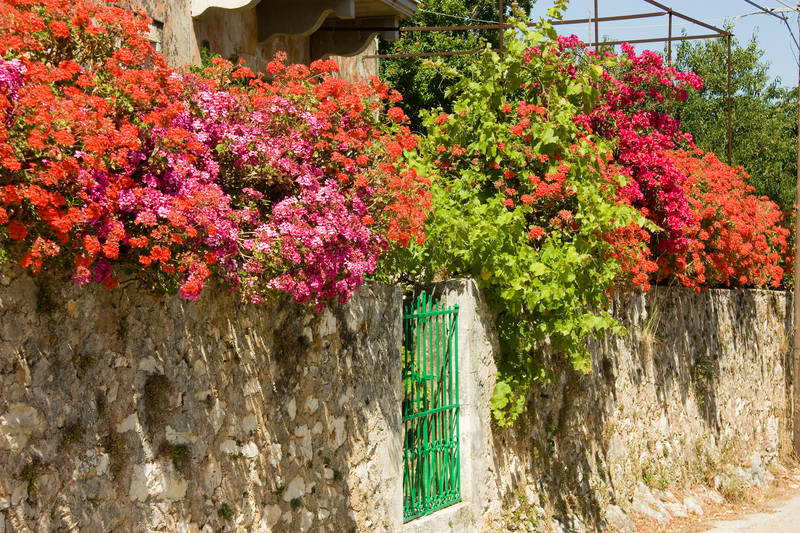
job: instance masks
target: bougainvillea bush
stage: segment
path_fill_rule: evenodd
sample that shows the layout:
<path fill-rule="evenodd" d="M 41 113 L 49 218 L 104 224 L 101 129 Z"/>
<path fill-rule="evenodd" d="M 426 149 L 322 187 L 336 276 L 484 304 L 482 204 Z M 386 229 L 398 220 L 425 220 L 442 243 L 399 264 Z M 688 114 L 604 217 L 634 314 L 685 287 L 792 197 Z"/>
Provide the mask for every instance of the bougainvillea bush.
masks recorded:
<path fill-rule="evenodd" d="M 621 54 L 595 54 L 574 37 L 558 36 L 549 20 L 543 20 L 532 30 L 523 25 L 506 34 L 504 55 L 486 51 L 467 73 L 448 73 L 453 76 L 453 112 L 422 113 L 429 134 L 421 140 L 419 150 L 431 176 L 434 208 L 427 222 L 427 242 L 388 255 L 386 266 L 415 278 L 432 279 L 458 275 L 475 276 L 496 316 L 502 349 L 492 407 L 499 424 L 511 423 L 523 407 L 531 383 L 569 368 L 588 372 L 591 363 L 585 345 L 587 338 L 620 329 L 606 309 L 611 291 L 629 281 L 648 290 L 651 283 L 678 281 L 692 287 L 779 284 L 786 253 L 786 230 L 777 206 L 752 195 L 740 170 L 727 167 L 711 155 L 701 158 L 691 151 L 691 138 L 663 109 L 666 101 L 678 106 L 688 91 L 700 86 L 699 77 L 667 67 L 658 55 L 648 51 L 638 55 L 627 45 Z M 549 15 L 559 18 L 566 2 L 557 1 Z M 544 360 L 539 354 L 544 343 L 557 355 Z"/>
<path fill-rule="evenodd" d="M 764 196 L 759 198 L 753 194 L 754 188 L 746 182 L 748 176 L 741 167 L 733 168 L 723 163 L 713 154 L 696 150 L 665 153 L 676 169 L 686 176 L 686 187 L 692 212 L 692 222 L 683 229 L 687 243 L 674 253 L 661 256 L 658 260 L 660 267 L 659 275 L 663 279 L 673 276 L 686 286 L 696 288 L 710 286 L 780 286 L 788 261 L 790 231 L 779 206 Z"/>
<path fill-rule="evenodd" d="M 577 117 L 587 128 L 614 143 L 614 165 L 630 180 L 621 190 L 620 200 L 632 204 L 654 225 L 647 229 L 634 225 L 605 236 L 615 246 L 640 241 L 647 245 L 643 248 L 629 248 L 614 252 L 633 282 L 647 290 L 652 282 L 664 283 L 676 280 L 685 286 L 697 289 L 720 286 L 780 286 L 787 260 L 787 224 L 778 206 L 767 199 L 754 196 L 746 174 L 721 162 L 711 153 L 700 159 L 694 149 L 692 138 L 667 111 L 670 106 L 677 107 L 687 98 L 687 91 L 702 88 L 702 80 L 692 73 L 681 72 L 666 64 L 660 55 L 647 50 L 637 55 L 630 45 L 623 45 L 619 61 L 605 68 L 598 88 L 601 92 L 600 104 L 585 116 Z M 584 46 L 573 37 L 571 44 L 576 47 Z M 586 50 L 587 57 L 595 52 Z"/>
<path fill-rule="evenodd" d="M 248 69 L 222 60 L 194 73 L 173 71 L 143 36 L 148 32 L 148 20 L 107 3 L 92 1 L 0 0 L 0 252 L 31 269 L 68 273 L 79 284 L 99 282 L 113 289 L 121 270 L 135 270 L 139 278 L 191 300 L 197 298 L 207 278 L 216 273 L 254 302 L 275 291 L 290 292 L 298 302 L 313 301 L 318 307 L 328 300 L 344 300 L 375 267 L 378 257 L 392 246 L 423 239 L 423 223 L 429 204 L 427 181 L 398 159 L 416 144 L 401 110 L 393 105 L 402 98 L 379 81 L 348 83 L 333 76 L 339 67 L 331 60 L 287 67 L 279 56 L 269 64 L 267 77 L 257 77 Z"/>
<path fill-rule="evenodd" d="M 660 55 L 648 49 L 637 55 L 632 47 L 626 43 L 621 46 L 620 61 L 604 71 L 598 87 L 602 93 L 600 103 L 585 117 L 577 117 L 597 134 L 615 142 L 614 160 L 621 172 L 630 179 L 622 189 L 623 196 L 659 226 L 663 231 L 655 235 L 651 245 L 659 251 L 674 251 L 687 242 L 683 229 L 692 224 L 693 218 L 684 186 L 686 175 L 673 164 L 666 151 L 691 146 L 691 135 L 681 131 L 679 122 L 663 111 L 663 103 L 671 101 L 676 105 L 687 99 L 687 90 L 699 90 L 703 83 L 696 74 L 679 71 L 665 63 Z M 582 48 L 584 44 L 572 37 L 571 45 Z M 595 51 L 588 50 L 587 55 L 592 56 Z"/>

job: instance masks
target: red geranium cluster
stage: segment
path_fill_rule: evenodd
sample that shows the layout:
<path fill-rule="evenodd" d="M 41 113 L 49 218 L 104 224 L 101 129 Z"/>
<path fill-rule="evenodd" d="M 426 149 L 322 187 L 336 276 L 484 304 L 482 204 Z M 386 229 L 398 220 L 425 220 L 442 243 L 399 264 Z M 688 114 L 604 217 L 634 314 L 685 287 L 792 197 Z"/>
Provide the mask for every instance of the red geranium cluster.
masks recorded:
<path fill-rule="evenodd" d="M 90 0 L 0 0 L 0 252 L 14 256 L 35 272 L 46 267 L 68 269 L 77 283 L 101 282 L 111 289 L 118 283 L 118 264 L 134 267 L 162 289 L 179 289 L 183 297 L 194 300 L 213 271 L 256 301 L 272 290 L 289 291 L 299 301 L 314 300 L 318 306 L 330 299 L 346 299 L 391 243 L 402 245 L 424 238 L 423 224 L 430 202 L 426 180 L 400 162 L 400 155 L 417 144 L 398 108 L 385 109 L 401 98 L 379 81 L 348 83 L 332 76 L 339 68 L 332 60 L 286 67 L 279 57 L 269 65 L 270 79 L 256 78 L 250 70 L 219 59 L 199 74 L 174 72 L 143 36 L 148 32 L 148 20 L 107 3 Z"/>

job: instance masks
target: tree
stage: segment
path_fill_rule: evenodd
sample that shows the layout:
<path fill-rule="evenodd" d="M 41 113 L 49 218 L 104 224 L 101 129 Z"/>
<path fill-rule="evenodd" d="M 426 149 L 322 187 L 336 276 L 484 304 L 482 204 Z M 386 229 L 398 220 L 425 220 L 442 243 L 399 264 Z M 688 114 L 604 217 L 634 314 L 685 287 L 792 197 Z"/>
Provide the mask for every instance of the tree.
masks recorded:
<path fill-rule="evenodd" d="M 780 79 L 771 80 L 768 73 L 768 62 L 762 60 L 763 51 L 759 47 L 757 38 L 755 34 L 744 47 L 736 38 L 732 38 L 732 100 L 733 122 L 732 162 L 734 166 L 742 165 L 748 173 L 757 195 L 765 195 L 774 201 L 786 212 L 790 211 L 794 202 L 797 166 L 797 90 L 780 86 Z M 685 103 L 672 109 L 673 114 L 681 123 L 681 129 L 692 134 L 697 146 L 706 151 L 713 151 L 723 160 L 727 151 L 727 39 L 718 39 L 697 43 L 682 42 L 677 51 L 676 66 L 679 70 L 693 71 L 703 79 L 704 86 L 701 91 L 690 94 Z"/>
<path fill-rule="evenodd" d="M 451 112 L 453 99 L 446 94 L 451 83 L 431 61 L 422 58 L 381 59 L 380 69 L 381 79 L 404 95 L 403 107 L 411 119 L 412 129 L 419 131 L 421 123 L 419 115 L 420 110 L 441 107 L 447 112 Z M 379 53 L 388 54 L 475 50 L 483 48 L 488 42 L 495 49 L 499 44 L 499 32 L 495 30 L 474 31 L 416 32 L 403 32 L 399 40 L 392 42 L 381 40 Z M 420 4 L 420 10 L 411 18 L 402 20 L 400 26 L 482 25 L 498 21 L 498 0 L 430 0 Z M 443 64 L 463 71 L 477 60 L 477 55 L 442 57 Z M 519 0 L 518 5 L 522 12 L 529 13 L 535 0 Z M 506 2 L 506 17 L 511 14 L 511 2 Z"/>

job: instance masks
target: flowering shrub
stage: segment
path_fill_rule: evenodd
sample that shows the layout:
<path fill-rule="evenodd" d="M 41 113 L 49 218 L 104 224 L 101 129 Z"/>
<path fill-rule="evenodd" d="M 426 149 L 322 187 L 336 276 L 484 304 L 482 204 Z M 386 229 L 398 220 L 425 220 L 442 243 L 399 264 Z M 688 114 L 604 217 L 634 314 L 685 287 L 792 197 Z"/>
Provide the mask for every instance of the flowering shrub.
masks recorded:
<path fill-rule="evenodd" d="M 694 221 L 685 231 L 687 243 L 679 252 L 659 257 L 661 279 L 673 276 L 689 287 L 720 286 L 780 286 L 787 261 L 789 230 L 786 226 L 780 207 L 765 197 L 757 197 L 751 193 L 755 189 L 746 182 L 748 176 L 741 167 L 734 168 L 722 163 L 714 154 L 697 152 L 679 151 L 666 154 L 676 169 L 687 175 L 686 185 Z"/>
<path fill-rule="evenodd" d="M 77 283 L 100 282 L 113 289 L 120 266 L 132 267 L 163 289 L 178 290 L 185 299 L 195 300 L 213 271 L 255 302 L 275 290 L 290 292 L 298 302 L 313 301 L 318 307 L 331 299 L 345 300 L 375 268 L 378 257 L 393 245 L 407 246 L 411 240 L 424 240 L 423 223 L 430 202 L 426 179 L 399 161 L 400 155 L 417 144 L 399 108 L 385 109 L 401 98 L 379 81 L 348 83 L 332 76 L 339 68 L 331 60 L 287 67 L 279 56 L 268 66 L 269 79 L 258 78 L 248 69 L 217 58 L 212 66 L 193 74 L 172 71 L 143 37 L 148 20 L 111 5 L 85 0 L 75 2 L 0 0 L 0 248 L 36 273 L 43 268 L 67 268 Z"/>
<path fill-rule="evenodd" d="M 538 344 L 545 341 L 576 370 L 588 371 L 590 363 L 584 343 L 588 336 L 621 329 L 605 309 L 609 291 L 625 277 L 647 290 L 651 284 L 676 278 L 690 286 L 779 283 L 786 250 L 786 231 L 777 205 L 751 195 L 740 170 L 728 168 L 711 155 L 701 159 L 677 148 L 691 145 L 691 137 L 680 131 L 678 122 L 660 110 L 665 99 L 684 101 L 688 89 L 700 87 L 699 77 L 665 66 L 659 56 L 649 51 L 637 56 L 627 45 L 620 56 L 610 54 L 600 57 L 585 48 L 576 37 L 559 37 L 546 19 L 533 31 L 522 25 L 506 35 L 507 49 L 502 57 L 487 51 L 468 73 L 450 73 L 456 79 L 452 114 L 438 110 L 424 117 L 429 134 L 420 143 L 421 160 L 431 167 L 434 209 L 428 221 L 428 242 L 391 255 L 394 268 L 421 279 L 465 274 L 475 277 L 496 314 L 502 349 L 492 407 L 499 424 L 510 424 L 522 409 L 530 383 L 566 366 L 556 358 L 544 362 L 536 354 Z M 558 0 L 550 15 L 556 16 L 566 3 Z"/>
<path fill-rule="evenodd" d="M 621 61 L 615 67 L 605 69 L 599 87 L 602 93 L 600 103 L 587 115 L 581 115 L 576 118 L 602 137 L 616 140 L 614 160 L 621 172 L 631 179 L 622 190 L 623 196 L 663 230 L 663 234 L 657 234 L 650 245 L 659 251 L 675 251 L 686 243 L 684 228 L 694 223 L 684 186 L 686 177 L 664 152 L 685 145 L 691 145 L 691 136 L 680 131 L 678 122 L 669 115 L 660 111 L 660 104 L 667 100 L 686 101 L 687 87 L 697 89 L 703 87 L 700 78 L 692 73 L 681 72 L 663 63 L 662 56 L 647 49 L 638 56 L 630 45 L 625 43 L 622 47 Z M 583 46 L 573 38 L 572 46 Z"/>
<path fill-rule="evenodd" d="M 664 102 L 672 100 L 679 104 L 687 99 L 687 89 L 700 89 L 703 81 L 692 73 L 681 72 L 665 64 L 661 56 L 649 50 L 637 55 L 629 45 L 623 44 L 619 62 L 605 68 L 598 87 L 601 92 L 600 103 L 589 113 L 577 116 L 576 120 L 595 133 L 615 142 L 614 165 L 631 180 L 621 190 L 619 201 L 632 204 L 656 226 L 643 227 L 635 223 L 604 236 L 614 249 L 611 255 L 620 262 L 634 284 L 649 290 L 651 281 L 661 282 L 674 278 L 691 287 L 780 285 L 787 251 L 786 240 L 788 233 L 779 209 L 766 199 L 754 197 L 742 171 L 723 164 L 711 154 L 700 160 L 690 152 L 675 149 L 684 146 L 693 147 L 690 134 L 681 131 L 679 122 L 663 111 Z M 577 48 L 583 45 L 574 37 L 568 40 L 568 46 Z"/>
<path fill-rule="evenodd" d="M 702 85 L 700 78 L 665 65 L 661 56 L 649 50 L 637 56 L 630 45 L 623 45 L 623 55 L 619 64 L 605 70 L 599 87 L 602 92 L 601 103 L 586 116 L 577 117 L 598 134 L 617 141 L 613 163 L 631 179 L 621 190 L 621 201 L 630 202 L 663 231 L 649 231 L 635 224 L 605 236 L 616 247 L 613 255 L 622 262 L 623 270 L 629 273 L 633 282 L 647 290 L 652 279 L 661 282 L 674 278 L 689 287 L 779 285 L 782 279 L 787 247 L 788 230 L 778 207 L 767 199 L 754 197 L 742 170 L 729 167 L 710 154 L 699 160 L 692 152 L 674 149 L 681 146 L 693 147 L 690 135 L 681 131 L 679 122 L 661 111 L 666 100 L 685 101 L 690 88 L 699 89 Z M 637 240 L 647 246 L 634 246 Z"/>
<path fill-rule="evenodd" d="M 616 248 L 604 238 L 633 224 L 646 224 L 637 210 L 616 198 L 626 179 L 607 162 L 613 156 L 610 143 L 590 132 L 574 118 L 598 105 L 597 85 L 603 69 L 576 69 L 578 49 L 570 48 L 567 41 L 559 38 L 548 21 L 538 31 L 519 26 L 525 39 L 509 37 L 503 57 L 488 51 L 467 74 L 456 78 L 453 114 L 438 110 L 423 118 L 429 134 L 420 140 L 421 159 L 432 167 L 434 208 L 428 221 L 426 244 L 398 252 L 405 257 L 397 269 L 423 277 L 469 275 L 476 278 L 496 316 L 503 351 L 491 408 L 500 424 L 510 424 L 522 409 L 531 382 L 548 372 L 533 350 L 544 339 L 565 356 L 569 366 L 588 372 L 591 363 L 584 344 L 586 337 L 620 328 L 606 310 L 609 288 L 621 270 L 621 263 L 613 258 Z M 630 249 L 643 247 L 637 241 Z"/>

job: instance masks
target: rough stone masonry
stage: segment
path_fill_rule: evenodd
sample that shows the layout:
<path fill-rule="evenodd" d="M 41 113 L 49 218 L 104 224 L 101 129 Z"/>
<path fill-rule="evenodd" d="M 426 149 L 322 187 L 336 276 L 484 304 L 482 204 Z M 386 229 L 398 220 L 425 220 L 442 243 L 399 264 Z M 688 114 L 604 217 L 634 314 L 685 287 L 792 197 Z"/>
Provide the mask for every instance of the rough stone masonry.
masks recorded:
<path fill-rule="evenodd" d="M 83 288 L 68 282 L 40 282 L 12 267 L 0 273 L 0 531 L 138 532 L 143 531 L 397 531 L 402 520 L 400 509 L 387 508 L 401 498 L 401 477 L 400 397 L 401 293 L 395 289 L 373 284 L 361 289 L 348 304 L 318 314 L 285 301 L 259 307 L 240 303 L 235 295 L 219 290 L 207 293 L 195 304 L 175 298 L 154 298 L 132 286 L 111 292 L 99 287 Z"/>
<path fill-rule="evenodd" d="M 718 498 L 739 499 L 748 486 L 769 483 L 772 469 L 782 469 L 777 459 L 791 449 L 791 299 L 784 292 L 759 290 L 713 290 L 697 293 L 689 289 L 657 287 L 647 294 L 620 294 L 614 298 L 613 313 L 627 329 L 627 336 L 612 335 L 591 344 L 593 372 L 586 375 L 565 371 L 553 382 L 536 387 L 529 398 L 527 409 L 514 428 L 493 431 L 488 486 L 498 487 L 486 500 L 495 502 L 500 494 L 506 503 L 503 516 L 544 524 L 555 514 L 568 531 L 632 530 L 631 512 L 668 524 L 671 518 L 697 514 L 701 504 Z M 686 498 L 677 498 L 670 490 L 683 489 Z"/>
<path fill-rule="evenodd" d="M 667 532 L 672 518 L 703 514 L 703 505 L 742 498 L 747 487 L 767 484 L 781 467 L 779 457 L 788 453 L 791 445 L 791 300 L 785 292 L 760 290 L 710 290 L 699 293 L 683 288 L 654 287 L 648 294 L 620 292 L 614 296 L 611 311 L 627 330 L 627 335 L 611 335 L 590 344 L 593 372 L 586 374 L 572 371 L 562 356 L 552 356 L 544 344 L 540 357 L 554 372 L 552 379 L 534 385 L 523 413 L 512 428 L 499 428 L 492 422 L 489 406 L 496 376 L 495 362 L 501 357 L 493 317 L 474 280 L 452 280 L 427 288 L 448 305 L 459 304 L 459 368 L 461 396 L 462 503 L 406 525 L 407 532 L 454 531 L 635 532 L 632 514 L 659 522 Z"/>
<path fill-rule="evenodd" d="M 401 324 L 402 294 L 398 288 L 369 283 L 348 302 L 318 314 L 283 299 L 257 307 L 239 302 L 235 293 L 211 289 L 194 303 L 146 294 L 133 281 L 114 291 L 29 275 L 14 267 L 0 268 L 0 533 L 67 531 L 291 532 L 538 531 L 632 531 L 632 512 L 666 523 L 673 517 L 702 511 L 702 500 L 736 496 L 743 486 L 768 482 L 772 466 L 789 439 L 790 301 L 785 293 L 769 291 L 691 291 L 656 287 L 651 293 L 616 295 L 613 312 L 628 330 L 627 336 L 610 336 L 591 345 L 594 373 L 582 375 L 561 368 L 556 379 L 533 387 L 526 411 L 512 429 L 496 428 L 489 412 L 499 350 L 492 316 L 473 280 L 454 280 L 433 288 L 445 305 L 459 304 L 462 503 L 402 526 Z M 677 499 L 671 488 L 708 485 Z"/>

